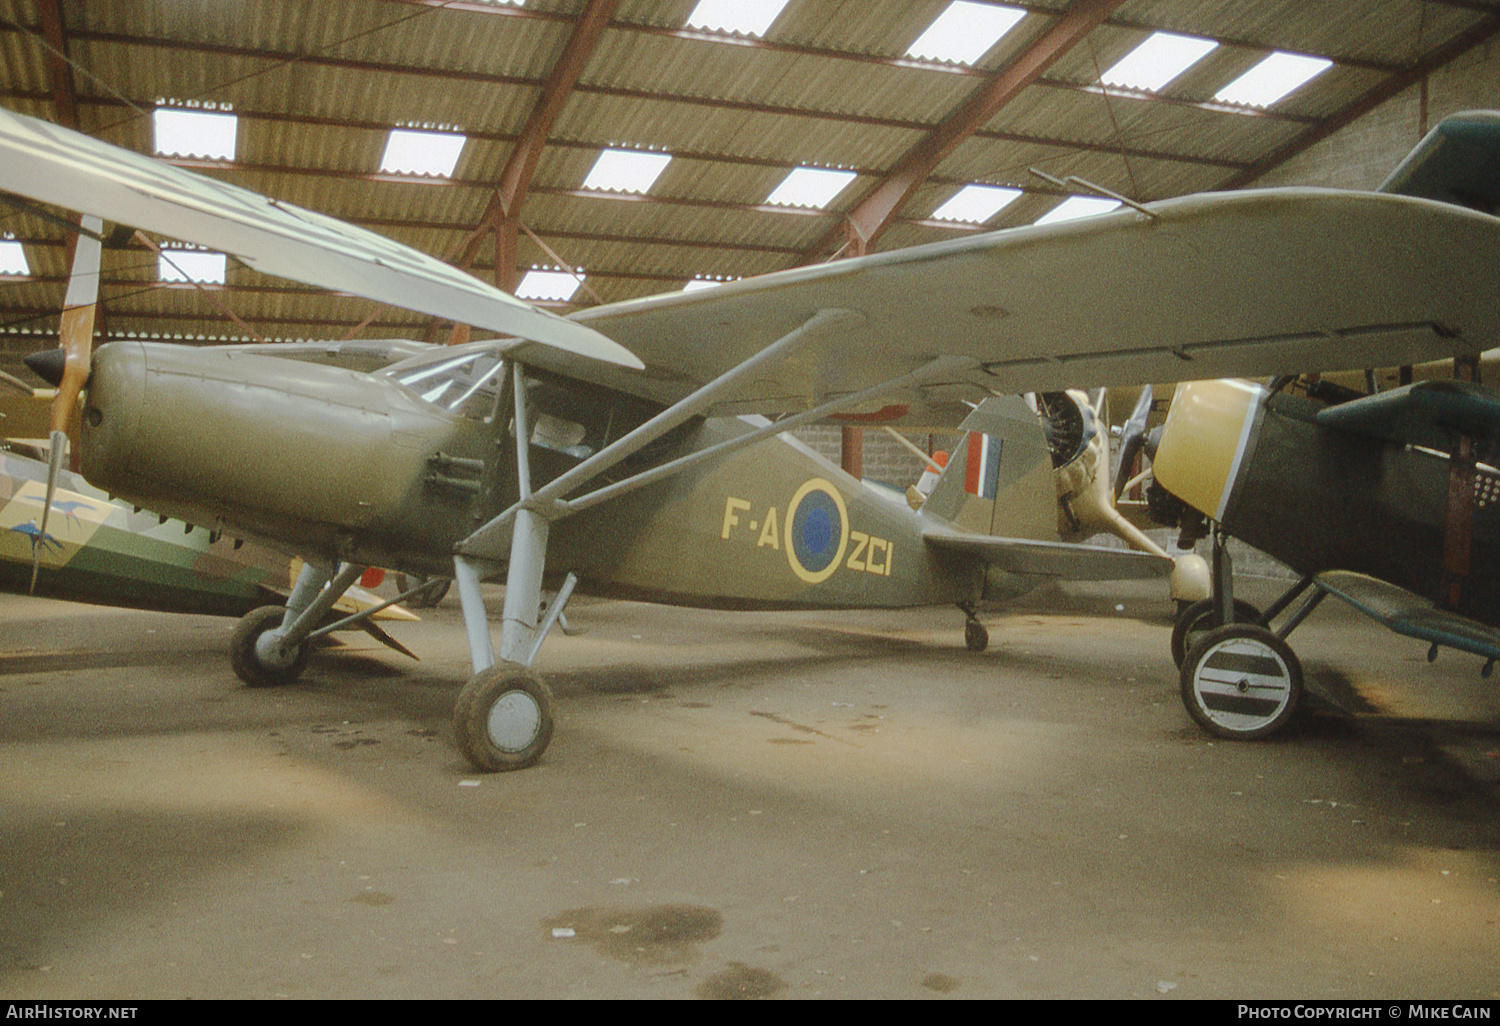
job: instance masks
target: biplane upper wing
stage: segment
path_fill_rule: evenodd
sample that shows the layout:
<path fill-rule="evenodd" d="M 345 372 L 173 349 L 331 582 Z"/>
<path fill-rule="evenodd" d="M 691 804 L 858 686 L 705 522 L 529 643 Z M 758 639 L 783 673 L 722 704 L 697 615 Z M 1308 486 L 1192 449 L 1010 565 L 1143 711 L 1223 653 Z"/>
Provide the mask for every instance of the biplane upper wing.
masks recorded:
<path fill-rule="evenodd" d="M 0 187 L 22 196 L 223 251 L 264 272 L 512 335 L 574 354 L 634 368 L 640 366 L 631 354 L 587 327 L 533 307 L 444 262 L 364 229 L 102 142 L 60 126 L 0 109 Z"/>
<path fill-rule="evenodd" d="M 758 378 L 715 407 L 718 412 L 788 412 L 904 374 L 941 355 L 959 358 L 907 396 L 914 407 L 962 409 L 953 399 L 974 397 L 974 385 L 994 393 L 1407 364 L 1500 345 L 1500 218 L 1418 197 L 1308 189 L 1279 189 L 1192 196 L 1070 223 L 1019 228 L 766 275 L 703 290 L 598 307 L 573 315 L 634 351 L 648 365 L 644 382 L 606 370 L 610 383 L 669 402 L 808 322 L 820 310 L 855 311 L 758 372 Z"/>

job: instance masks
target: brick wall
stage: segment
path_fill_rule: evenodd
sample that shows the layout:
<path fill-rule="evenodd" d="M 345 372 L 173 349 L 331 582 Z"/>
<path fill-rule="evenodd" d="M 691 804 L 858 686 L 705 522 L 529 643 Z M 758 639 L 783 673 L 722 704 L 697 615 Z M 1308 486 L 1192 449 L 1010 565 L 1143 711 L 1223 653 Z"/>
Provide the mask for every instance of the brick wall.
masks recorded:
<path fill-rule="evenodd" d="M 1500 109 L 1500 41 L 1493 38 L 1487 43 L 1472 49 L 1429 78 L 1427 85 L 1426 121 L 1423 125 L 1421 85 L 1414 85 L 1334 135 L 1267 174 L 1253 184 L 1260 187 L 1310 185 L 1369 190 L 1378 186 L 1431 128 L 1449 114 L 1476 109 Z"/>

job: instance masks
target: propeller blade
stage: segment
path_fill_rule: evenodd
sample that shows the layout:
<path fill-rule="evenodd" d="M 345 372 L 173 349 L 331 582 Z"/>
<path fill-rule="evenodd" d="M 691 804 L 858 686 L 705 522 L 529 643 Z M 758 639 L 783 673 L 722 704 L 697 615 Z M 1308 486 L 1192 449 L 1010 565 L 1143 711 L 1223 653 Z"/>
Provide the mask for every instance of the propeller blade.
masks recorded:
<path fill-rule="evenodd" d="M 1152 385 L 1144 386 L 1137 403 L 1122 429 L 1119 459 L 1114 480 L 1114 498 L 1118 500 L 1131 476 L 1131 467 L 1144 446 L 1147 421 L 1150 413 L 1153 399 Z"/>
<path fill-rule="evenodd" d="M 58 477 L 68 450 L 67 428 L 91 368 L 91 354 L 100 272 L 102 219 L 86 215 L 81 220 L 83 231 L 77 235 L 72 272 L 64 302 L 59 331 L 59 351 L 62 355 L 60 372 L 56 354 L 39 359 L 42 369 L 28 361 L 31 368 L 57 387 L 51 410 L 49 463 L 43 510 L 33 554 L 33 568 L 30 591 L 35 592 L 42 554 L 46 546 L 47 528 Z"/>
<path fill-rule="evenodd" d="M 59 345 L 64 355 L 64 366 L 52 410 L 51 431 L 66 431 L 78 398 L 87 379 L 91 364 L 91 353 L 100 277 L 102 219 L 85 214 L 81 220 L 84 231 L 76 235 L 72 273 L 65 298 L 59 333 Z"/>

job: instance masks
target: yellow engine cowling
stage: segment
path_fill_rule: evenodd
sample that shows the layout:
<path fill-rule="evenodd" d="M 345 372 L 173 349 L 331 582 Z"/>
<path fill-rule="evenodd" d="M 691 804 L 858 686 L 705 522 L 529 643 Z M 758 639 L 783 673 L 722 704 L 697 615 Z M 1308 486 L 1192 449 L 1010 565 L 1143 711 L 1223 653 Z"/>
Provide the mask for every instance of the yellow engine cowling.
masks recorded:
<path fill-rule="evenodd" d="M 1254 382 L 1232 379 L 1181 383 L 1177 387 L 1152 465 L 1156 481 L 1170 493 L 1211 518 L 1221 519 L 1235 481 L 1265 389 Z"/>

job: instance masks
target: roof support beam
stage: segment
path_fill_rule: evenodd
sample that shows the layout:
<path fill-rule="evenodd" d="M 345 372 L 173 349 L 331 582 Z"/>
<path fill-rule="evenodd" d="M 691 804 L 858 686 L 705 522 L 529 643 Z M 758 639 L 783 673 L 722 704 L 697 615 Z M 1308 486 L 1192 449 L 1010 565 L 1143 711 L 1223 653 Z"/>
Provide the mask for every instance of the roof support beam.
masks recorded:
<path fill-rule="evenodd" d="M 1067 11 L 1028 48 L 1003 71 L 970 97 L 950 118 L 939 125 L 847 214 L 847 225 L 826 234 L 805 254 L 806 262 L 813 262 L 852 236 L 861 239 L 867 247 L 876 241 L 897 210 L 955 148 L 976 133 L 1020 92 L 1037 81 L 1048 68 L 1108 18 L 1125 0 L 1076 0 Z"/>
<path fill-rule="evenodd" d="M 498 223 L 501 218 L 518 216 L 551 130 L 594 52 L 618 4 L 618 0 L 592 0 L 579 18 L 570 38 L 547 80 L 496 187 L 496 194 L 480 223 Z"/>
<path fill-rule="evenodd" d="M 52 98 L 58 122 L 64 126 L 75 129 L 79 129 L 75 84 L 71 67 L 67 61 L 68 50 L 67 35 L 61 7 L 61 0 L 41 0 L 38 9 L 43 35 L 51 51 L 48 55 L 48 64 L 52 85 Z"/>

